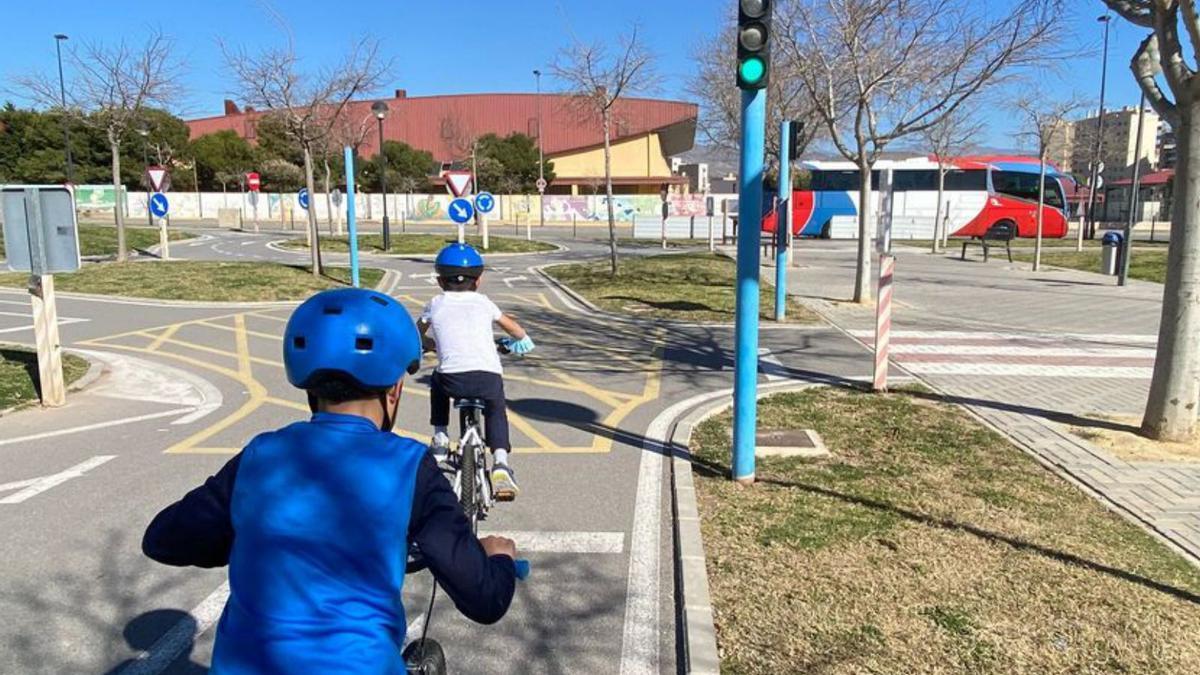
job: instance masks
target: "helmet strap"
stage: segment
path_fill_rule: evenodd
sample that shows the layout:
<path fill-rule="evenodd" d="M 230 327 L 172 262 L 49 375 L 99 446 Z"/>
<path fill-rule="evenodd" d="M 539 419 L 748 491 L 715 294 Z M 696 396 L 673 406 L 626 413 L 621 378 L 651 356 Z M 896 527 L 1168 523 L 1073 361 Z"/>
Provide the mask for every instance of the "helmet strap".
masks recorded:
<path fill-rule="evenodd" d="M 318 410 L 318 399 L 316 395 L 310 391 L 306 392 L 309 406 L 311 412 L 315 414 Z"/>
<path fill-rule="evenodd" d="M 382 410 L 382 414 L 381 431 L 387 432 L 391 432 L 396 421 L 392 411 L 389 411 L 388 400 L 388 391 L 384 391 L 379 394 L 379 400 Z"/>

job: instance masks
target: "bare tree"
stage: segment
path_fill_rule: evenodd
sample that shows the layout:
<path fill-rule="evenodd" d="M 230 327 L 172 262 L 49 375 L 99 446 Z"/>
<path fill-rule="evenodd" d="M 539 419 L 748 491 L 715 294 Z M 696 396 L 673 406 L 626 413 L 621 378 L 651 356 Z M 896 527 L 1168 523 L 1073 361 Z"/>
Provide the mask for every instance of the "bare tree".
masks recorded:
<path fill-rule="evenodd" d="M 937 253 L 947 244 L 949 215 L 945 202 L 945 177 L 954 167 L 953 160 L 971 146 L 982 131 L 983 124 L 974 118 L 974 108 L 964 106 L 925 129 L 920 135 L 931 151 L 938 166 L 937 197 L 931 251 Z"/>
<path fill-rule="evenodd" d="M 731 23 L 718 33 L 697 45 L 693 55 L 696 71 L 686 84 L 686 91 L 701 104 L 698 127 L 709 143 L 731 152 L 737 152 L 741 141 L 741 93 L 736 84 L 736 52 L 727 47 L 736 37 L 736 26 Z M 768 160 L 778 157 L 779 150 L 781 122 L 788 119 L 806 121 L 816 117 L 811 98 L 804 91 L 793 63 L 783 60 L 772 65 L 772 76 L 768 83 L 765 149 Z M 797 153 L 802 153 L 814 139 L 820 130 L 819 125 L 810 123 L 803 126 Z"/>
<path fill-rule="evenodd" d="M 75 76 L 66 88 L 67 112 L 104 133 L 111 155 L 112 181 L 117 200 L 114 213 L 117 236 L 117 261 L 127 260 L 126 235 L 121 183 L 120 148 L 123 137 L 141 119 L 148 108 L 167 108 L 176 101 L 180 93 L 179 81 L 180 67 L 174 57 L 171 39 L 155 30 L 138 47 L 123 40 L 112 46 L 89 41 L 69 51 L 68 58 Z M 41 104 L 56 108 L 62 104 L 58 79 L 41 73 L 16 80 Z"/>
<path fill-rule="evenodd" d="M 376 121 L 372 113 L 361 115 L 351 115 L 351 108 L 345 108 L 333 123 L 331 131 L 321 149 L 320 153 L 324 171 L 323 184 L 327 208 L 327 226 L 331 235 L 334 235 L 334 212 L 332 203 L 331 188 L 332 169 L 330 163 L 331 159 L 342 153 L 345 147 L 351 147 L 353 157 L 358 157 L 358 151 Z M 337 234 L 341 235 L 340 226 Z"/>
<path fill-rule="evenodd" d="M 1195 0 L 1105 0 L 1106 4 L 1126 20 L 1149 31 L 1132 59 L 1131 70 L 1150 104 L 1172 127 L 1178 142 L 1171 231 L 1156 359 L 1142 429 L 1146 435 L 1160 440 L 1183 441 L 1195 435 L 1200 397 L 1200 212 L 1195 206 L 1200 197 L 1200 86 L 1200 79 L 1188 61 L 1200 50 L 1200 11 Z M 1179 28 L 1183 25 L 1190 48 L 1186 55 Z"/>
<path fill-rule="evenodd" d="M 1036 63 L 1043 65 L 1060 21 L 1063 0 L 1019 0 L 1011 6 L 961 0 L 794 0 L 778 10 L 777 33 L 783 58 L 791 61 L 839 153 L 858 166 L 860 178 L 859 201 L 858 258 L 853 301 L 870 303 L 871 171 L 886 146 L 933 126 L 996 83 L 1015 68 Z"/>
<path fill-rule="evenodd" d="M 310 195 L 315 194 L 313 156 L 324 148 L 349 103 L 355 98 L 377 88 L 390 68 L 390 63 L 380 58 L 378 41 L 372 38 L 363 38 L 354 44 L 339 64 L 313 72 L 303 72 L 291 39 L 284 48 L 271 48 L 252 54 L 241 48 L 233 49 L 221 44 L 226 62 L 236 78 L 239 96 L 248 105 L 278 116 L 287 134 L 303 150 L 305 183 Z M 315 209 L 309 208 L 307 213 L 311 247 L 312 272 L 321 275 L 320 245 Z"/>
<path fill-rule="evenodd" d="M 554 75 L 567 86 L 571 93 L 573 104 L 588 120 L 600 123 L 603 135 L 605 186 L 609 232 L 611 275 L 616 276 L 618 269 L 617 247 L 611 164 L 611 140 L 617 104 L 624 97 L 649 88 L 656 80 L 654 69 L 654 57 L 639 40 L 639 33 L 636 26 L 618 40 L 619 49 L 613 53 L 604 42 L 585 44 L 578 42 L 560 51 L 552 68 Z"/>
<path fill-rule="evenodd" d="M 1019 98 L 1016 105 L 1024 119 L 1026 128 L 1021 136 L 1031 141 L 1037 149 L 1040 167 L 1039 175 L 1038 206 L 1036 217 L 1036 231 L 1033 270 L 1038 272 L 1041 264 L 1045 194 L 1046 170 L 1049 153 L 1056 139 L 1065 137 L 1068 126 L 1068 117 L 1083 106 L 1082 102 L 1074 98 L 1059 102 L 1048 100 L 1044 96 L 1030 97 Z"/>

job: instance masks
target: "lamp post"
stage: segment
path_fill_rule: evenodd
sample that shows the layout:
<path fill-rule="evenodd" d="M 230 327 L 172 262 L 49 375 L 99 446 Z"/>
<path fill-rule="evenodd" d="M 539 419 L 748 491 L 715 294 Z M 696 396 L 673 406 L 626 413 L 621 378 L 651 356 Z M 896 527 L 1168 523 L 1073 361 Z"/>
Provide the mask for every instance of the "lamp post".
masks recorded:
<path fill-rule="evenodd" d="M 1096 18 L 1104 25 L 1102 72 L 1099 100 L 1099 115 L 1096 130 L 1096 137 L 1089 190 L 1089 202 L 1087 218 L 1087 235 L 1089 239 L 1094 238 L 1096 225 L 1095 214 L 1095 204 L 1098 181 L 1100 177 L 1099 166 L 1101 161 L 1102 143 L 1104 126 L 1106 81 L 1109 35 L 1109 30 L 1111 22 L 1111 16 L 1106 14 Z"/>
<path fill-rule="evenodd" d="M 381 190 L 383 194 L 383 208 L 382 229 L 383 247 L 385 251 L 390 250 L 390 229 L 387 202 L 386 171 L 388 167 L 384 148 L 383 121 L 388 113 L 388 107 L 384 101 L 377 101 L 370 107 L 378 122 L 380 169 Z"/>
<path fill-rule="evenodd" d="M 150 133 L 149 127 L 144 122 L 137 128 L 137 132 L 143 139 L 143 180 L 145 181 L 147 213 L 147 219 L 148 225 L 153 226 L 153 218 L 150 207 L 151 188 L 147 172 L 149 166 L 148 147 L 148 137 Z"/>
<path fill-rule="evenodd" d="M 59 73 L 61 102 L 63 110 L 63 126 L 65 146 L 66 166 L 66 183 L 73 183 L 73 158 L 70 144 L 69 127 L 67 116 L 67 108 L 61 51 L 61 43 L 69 38 L 64 34 L 55 34 L 58 69 Z"/>
<path fill-rule="evenodd" d="M 544 193 L 545 189 L 544 168 L 543 130 L 540 79 L 542 73 L 538 68 L 532 71 L 535 76 L 537 96 L 537 129 L 539 156 L 539 178 L 537 183 L 539 194 L 540 222 L 540 226 L 544 227 L 545 223 L 544 214 Z"/>

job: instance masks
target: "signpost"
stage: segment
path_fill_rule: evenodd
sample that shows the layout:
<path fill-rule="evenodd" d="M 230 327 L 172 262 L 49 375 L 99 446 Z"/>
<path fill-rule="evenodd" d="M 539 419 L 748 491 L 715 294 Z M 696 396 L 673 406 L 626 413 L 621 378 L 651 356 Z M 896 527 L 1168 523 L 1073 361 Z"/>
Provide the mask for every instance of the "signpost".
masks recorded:
<path fill-rule="evenodd" d="M 165 194 L 157 192 L 151 196 L 149 204 L 149 210 L 154 217 L 159 219 L 160 249 L 160 257 L 163 259 L 169 259 L 169 239 L 167 231 L 166 220 L 169 210 L 169 202 Z"/>
<path fill-rule="evenodd" d="M 448 213 L 452 221 L 458 225 L 458 242 L 462 244 L 465 240 L 464 225 L 470 221 L 474 213 L 474 208 L 470 200 L 462 198 L 457 198 L 451 202 L 448 208 Z"/>
<path fill-rule="evenodd" d="M 30 272 L 29 290 L 31 299 L 42 404 L 48 406 L 62 406 L 65 402 L 65 387 L 62 369 L 62 350 L 59 336 L 53 273 L 78 271 L 80 264 L 78 233 L 73 189 L 69 186 L 10 186 L 3 189 L 4 232 L 6 244 L 8 270 Z"/>
<path fill-rule="evenodd" d="M 887 391 L 890 360 L 890 338 L 891 316 L 895 263 L 895 258 L 891 253 L 892 219 L 894 211 L 894 177 L 891 169 L 880 171 L 879 206 L 876 239 L 876 247 L 879 259 L 879 270 L 876 312 L 876 328 L 874 348 L 873 390 L 880 392 Z"/>
<path fill-rule="evenodd" d="M 357 288 L 359 284 L 358 249 L 355 202 L 354 161 L 353 150 L 350 146 L 344 146 L 347 187 L 347 221 L 352 285 Z M 302 189 L 300 194 L 304 197 L 301 205 L 307 209 L 308 193 L 306 189 Z"/>
<path fill-rule="evenodd" d="M 496 205 L 496 198 L 490 193 L 485 191 L 477 194 L 474 200 L 474 205 L 480 226 L 480 232 L 482 239 L 482 246 L 485 251 L 489 248 L 489 237 L 488 220 L 487 215 L 495 209 Z"/>

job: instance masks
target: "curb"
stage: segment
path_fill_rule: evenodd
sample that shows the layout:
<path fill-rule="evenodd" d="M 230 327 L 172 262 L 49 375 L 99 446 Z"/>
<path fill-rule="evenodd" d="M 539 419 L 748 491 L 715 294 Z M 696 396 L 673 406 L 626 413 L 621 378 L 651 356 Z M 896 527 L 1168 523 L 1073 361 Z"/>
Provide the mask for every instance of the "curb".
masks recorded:
<path fill-rule="evenodd" d="M 89 365 L 88 371 L 74 382 L 66 386 L 66 392 L 72 392 L 79 391 L 91 385 L 103 375 L 104 369 L 104 364 L 96 359 L 89 359 L 84 353 L 65 347 L 61 350 L 66 354 L 71 354 L 87 361 Z M 32 400 L 5 408 L 0 409 L 0 418 L 31 407 L 40 406 L 40 400 Z M 27 350 L 29 346 L 15 343 L 2 343 L 0 346 L 14 346 Z"/>
<path fill-rule="evenodd" d="M 555 247 L 551 250 L 519 252 L 485 253 L 490 258 L 507 258 L 543 254 L 557 254 L 571 251 L 568 247 L 558 243 L 540 240 L 534 241 Z M 402 260 L 406 259 L 419 260 L 434 260 L 438 254 L 432 253 L 407 254 L 403 253 L 366 253 L 360 252 L 360 258 L 378 258 L 384 260 Z M 307 247 L 301 248 L 291 248 L 279 245 L 282 242 L 298 239 L 289 237 L 268 242 L 265 247 L 278 253 L 291 254 L 302 254 L 307 252 Z M 343 255 L 349 255 L 348 252 L 332 251 L 323 251 L 322 254 Z"/>
<path fill-rule="evenodd" d="M 679 416 L 673 423 L 667 444 L 672 454 L 670 469 L 672 491 L 677 623 L 683 644 L 679 645 L 679 672 L 698 675 L 719 675 L 721 671 L 714 612 L 707 576 L 706 561 L 692 470 L 691 454 L 688 447 L 694 428 L 703 421 L 731 406 L 732 388 L 712 392 L 710 396 Z M 819 382 L 788 381 L 759 385 L 757 398 L 824 385 Z"/>

